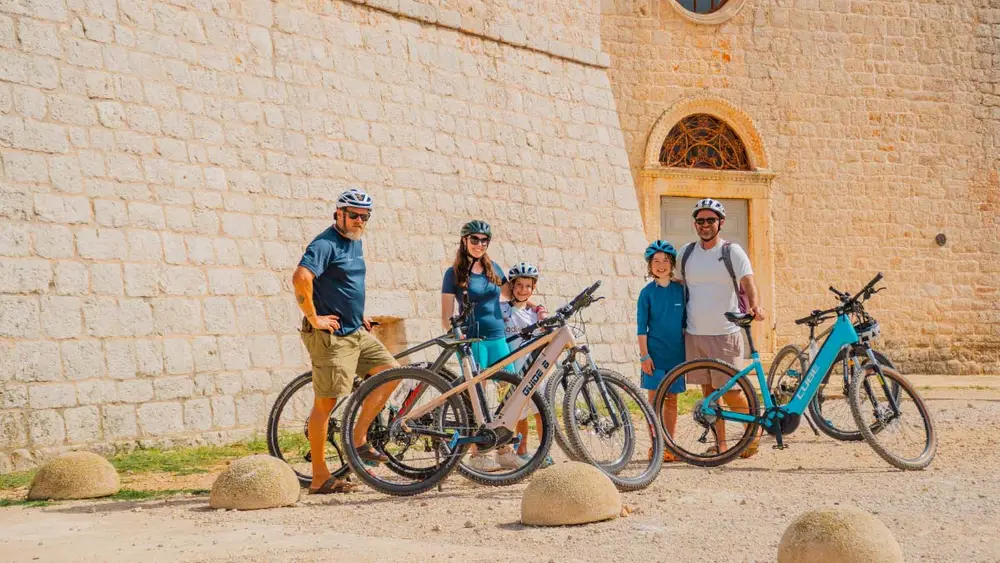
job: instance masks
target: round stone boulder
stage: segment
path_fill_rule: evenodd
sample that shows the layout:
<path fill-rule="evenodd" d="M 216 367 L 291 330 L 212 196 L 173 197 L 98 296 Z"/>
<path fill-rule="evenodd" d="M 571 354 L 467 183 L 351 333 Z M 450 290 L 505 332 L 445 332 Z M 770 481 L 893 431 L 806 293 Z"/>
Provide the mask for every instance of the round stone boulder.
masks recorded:
<path fill-rule="evenodd" d="M 34 476 L 27 496 L 27 500 L 62 500 L 97 498 L 116 494 L 120 489 L 120 480 L 117 471 L 105 458 L 91 452 L 79 451 L 61 455 L 44 464 Z"/>
<path fill-rule="evenodd" d="M 616 518 L 621 514 L 622 505 L 620 493 L 609 478 L 598 469 L 588 464 L 577 462 L 569 462 L 555 465 L 549 468 L 536 472 L 522 496 L 521 519 L 523 524 L 535 526 L 558 526 L 591 523 Z"/>
<path fill-rule="evenodd" d="M 887 527 L 871 514 L 854 507 L 838 507 L 807 511 L 799 516 L 791 523 L 782 536 L 778 552 L 778 563 L 810 563 L 820 561 L 827 563 L 903 563 L 902 549 Z"/>
<path fill-rule="evenodd" d="M 223 509 L 249 510 L 280 507 L 294 505 L 300 498 L 300 486 L 294 471 L 283 461 L 269 455 L 253 455 L 233 461 L 216 479 L 212 487 L 209 503 L 211 508 Z"/>

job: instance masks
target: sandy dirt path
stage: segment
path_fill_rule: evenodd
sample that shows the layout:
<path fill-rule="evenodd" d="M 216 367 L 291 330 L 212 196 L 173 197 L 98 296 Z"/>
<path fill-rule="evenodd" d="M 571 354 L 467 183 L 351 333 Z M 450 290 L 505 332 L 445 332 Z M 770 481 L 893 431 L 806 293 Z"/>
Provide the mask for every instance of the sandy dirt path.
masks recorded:
<path fill-rule="evenodd" d="M 804 424 L 789 440 L 790 450 L 773 451 L 766 440 L 757 456 L 712 470 L 677 464 L 666 466 L 655 483 L 644 491 L 622 495 L 625 503 L 637 509 L 629 517 L 587 526 L 560 528 L 528 528 L 519 524 L 521 486 L 488 489 L 452 475 L 442 491 L 404 499 L 392 498 L 367 490 L 347 496 L 304 497 L 296 507 L 250 512 L 208 510 L 206 497 L 178 497 L 148 502 L 92 501 L 0 509 L 0 561 L 444 561 L 448 560 L 481 561 L 689 561 L 707 558 L 724 561 L 774 561 L 781 533 L 795 516 L 808 508 L 852 504 L 874 513 L 890 528 L 903 547 L 907 561 L 1000 561 L 1000 476 L 1000 390 L 940 389 L 924 392 L 932 406 L 940 437 L 936 461 L 926 471 L 905 473 L 889 467 L 863 443 L 842 443 L 813 435 Z"/>

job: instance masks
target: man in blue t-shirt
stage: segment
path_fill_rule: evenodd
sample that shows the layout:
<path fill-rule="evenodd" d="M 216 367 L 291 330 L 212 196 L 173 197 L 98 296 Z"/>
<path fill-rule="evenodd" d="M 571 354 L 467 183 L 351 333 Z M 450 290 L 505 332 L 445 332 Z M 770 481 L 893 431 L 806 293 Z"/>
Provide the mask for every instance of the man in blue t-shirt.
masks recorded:
<path fill-rule="evenodd" d="M 351 393 L 355 375 L 363 378 L 399 365 L 384 346 L 370 334 L 371 321 L 364 317 L 366 269 L 361 238 L 373 206 L 372 198 L 361 190 L 351 189 L 339 195 L 333 225 L 317 236 L 308 246 L 293 275 L 292 281 L 297 302 L 303 313 L 301 336 L 310 356 L 312 364 L 314 403 L 308 424 L 312 470 L 311 494 L 323 494 L 352 491 L 356 486 L 346 481 L 332 477 L 326 464 L 324 452 L 330 415 L 338 399 Z M 389 458 L 366 442 L 368 426 L 382 408 L 396 385 L 383 385 L 367 397 L 353 434 L 359 456 L 369 462 L 385 462 Z"/>

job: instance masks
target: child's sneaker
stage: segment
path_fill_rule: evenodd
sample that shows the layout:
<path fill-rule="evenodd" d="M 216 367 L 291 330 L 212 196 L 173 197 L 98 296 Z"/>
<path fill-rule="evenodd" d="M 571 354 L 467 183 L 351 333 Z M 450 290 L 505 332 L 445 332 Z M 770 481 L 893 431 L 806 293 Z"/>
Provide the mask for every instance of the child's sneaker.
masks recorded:
<path fill-rule="evenodd" d="M 524 465 L 527 456 L 524 457 L 518 456 L 515 452 L 511 451 L 509 452 L 501 453 L 497 455 L 497 461 L 502 469 L 517 469 Z"/>
<path fill-rule="evenodd" d="M 495 472 L 502 469 L 501 465 L 494 459 L 492 455 L 486 454 L 476 454 L 470 455 L 467 465 L 474 470 L 482 472 Z"/>

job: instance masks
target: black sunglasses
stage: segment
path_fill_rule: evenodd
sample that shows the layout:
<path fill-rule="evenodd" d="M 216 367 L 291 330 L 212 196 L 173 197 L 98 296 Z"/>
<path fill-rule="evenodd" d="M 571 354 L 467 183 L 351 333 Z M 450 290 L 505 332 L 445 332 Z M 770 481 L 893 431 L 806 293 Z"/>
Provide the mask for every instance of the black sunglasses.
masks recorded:
<path fill-rule="evenodd" d="M 347 217 L 353 220 L 361 219 L 364 222 L 368 222 L 370 218 L 371 214 L 369 213 L 358 213 L 345 209 L 344 212 L 346 213 Z"/>
<path fill-rule="evenodd" d="M 720 220 L 714 217 L 712 218 L 698 218 L 694 220 L 697 225 L 713 225 Z"/>
<path fill-rule="evenodd" d="M 477 246 L 488 246 L 491 240 L 487 237 L 481 237 L 469 236 L 468 239 L 471 244 Z"/>

